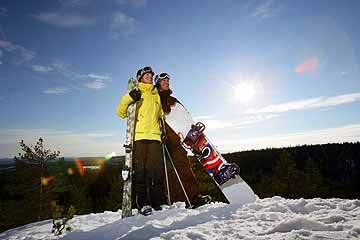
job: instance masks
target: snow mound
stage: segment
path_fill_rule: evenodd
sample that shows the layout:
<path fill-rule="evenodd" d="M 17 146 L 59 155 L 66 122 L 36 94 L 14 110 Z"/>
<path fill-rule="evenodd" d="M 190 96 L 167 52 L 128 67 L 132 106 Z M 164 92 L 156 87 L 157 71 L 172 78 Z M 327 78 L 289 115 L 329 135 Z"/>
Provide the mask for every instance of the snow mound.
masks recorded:
<path fill-rule="evenodd" d="M 290 232 L 293 230 L 299 230 L 304 229 L 302 230 L 319 231 L 342 231 L 343 227 L 340 225 L 335 226 L 329 225 L 312 220 L 311 220 L 304 218 L 298 218 L 282 222 L 273 229 L 267 232 L 268 233 L 283 232 Z"/>
<path fill-rule="evenodd" d="M 270 198 L 259 199 L 253 203 L 242 205 L 230 205 L 222 203 L 214 203 L 195 209 L 185 209 L 185 203 L 177 203 L 146 217 L 138 215 L 121 220 L 121 211 L 75 216 L 70 223 L 74 231 L 58 237 L 51 235 L 51 229 L 52 225 L 51 220 L 42 221 L 6 231 L 0 234 L 0 239 L 24 239 L 28 240 L 39 239 L 152 239 L 160 240 L 167 239 L 360 239 L 360 200 L 330 199 L 286 199 L 279 197 Z"/>

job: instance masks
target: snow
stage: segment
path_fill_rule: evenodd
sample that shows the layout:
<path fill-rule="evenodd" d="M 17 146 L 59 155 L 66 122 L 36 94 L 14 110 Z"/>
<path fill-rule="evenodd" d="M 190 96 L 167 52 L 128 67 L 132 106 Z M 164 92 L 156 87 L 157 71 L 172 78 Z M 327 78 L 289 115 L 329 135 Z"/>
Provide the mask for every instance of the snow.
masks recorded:
<path fill-rule="evenodd" d="M 158 240 L 167 239 L 272 239 L 360 239 L 360 200 L 332 199 L 323 199 L 319 198 L 309 199 L 286 199 L 278 197 L 258 199 L 254 202 L 243 205 L 236 204 L 214 203 L 203 206 L 196 209 L 185 209 L 185 203 L 177 203 L 171 206 L 167 206 L 147 217 L 138 215 L 121 220 L 121 210 L 114 212 L 107 211 L 103 213 L 76 216 L 69 222 L 74 231 L 57 237 L 51 234 L 52 221 L 48 220 L 30 224 L 0 233 L 0 239 L 22 239 L 26 240 L 39 239 L 150 239 Z"/>

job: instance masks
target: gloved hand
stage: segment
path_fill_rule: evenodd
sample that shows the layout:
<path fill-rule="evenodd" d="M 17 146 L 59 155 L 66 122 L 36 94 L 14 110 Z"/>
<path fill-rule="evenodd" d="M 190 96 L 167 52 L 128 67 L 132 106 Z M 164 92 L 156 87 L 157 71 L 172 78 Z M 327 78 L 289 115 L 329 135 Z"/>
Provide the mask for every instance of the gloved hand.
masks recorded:
<path fill-rule="evenodd" d="M 134 101 L 135 102 L 139 100 L 140 100 L 141 96 L 141 91 L 136 89 L 134 89 L 130 91 L 129 94 L 130 96 Z"/>

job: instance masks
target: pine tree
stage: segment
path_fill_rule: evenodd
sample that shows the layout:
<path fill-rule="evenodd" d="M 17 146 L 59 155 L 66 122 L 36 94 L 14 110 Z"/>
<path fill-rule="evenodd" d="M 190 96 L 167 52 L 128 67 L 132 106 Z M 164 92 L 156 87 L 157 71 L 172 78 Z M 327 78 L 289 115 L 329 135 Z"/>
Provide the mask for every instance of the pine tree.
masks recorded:
<path fill-rule="evenodd" d="M 297 197 L 297 184 L 296 184 L 299 179 L 299 172 L 296 168 L 296 164 L 294 159 L 290 152 L 287 149 L 283 150 L 277 163 L 276 164 L 273 177 L 272 178 L 272 191 L 273 195 L 279 195 L 285 197 L 293 197 L 291 198 Z"/>
<path fill-rule="evenodd" d="M 52 179 L 52 177 L 48 175 L 46 165 L 48 161 L 58 159 L 60 152 L 44 148 L 43 139 L 40 137 L 35 146 L 31 145 L 30 147 L 25 144 L 23 140 L 20 141 L 20 146 L 23 152 L 18 154 L 18 157 L 14 157 L 16 164 L 16 179 L 18 191 L 17 190 L 18 196 L 15 197 L 27 203 L 22 206 L 26 206 L 29 208 L 24 211 L 25 215 L 30 214 L 25 218 L 31 218 L 28 220 L 34 221 L 32 213 L 37 215 L 37 220 L 39 221 L 44 218 L 49 216 L 50 212 L 49 211 L 50 198 L 49 194 L 51 186 L 49 183 Z M 37 212 L 33 210 L 37 208 Z"/>

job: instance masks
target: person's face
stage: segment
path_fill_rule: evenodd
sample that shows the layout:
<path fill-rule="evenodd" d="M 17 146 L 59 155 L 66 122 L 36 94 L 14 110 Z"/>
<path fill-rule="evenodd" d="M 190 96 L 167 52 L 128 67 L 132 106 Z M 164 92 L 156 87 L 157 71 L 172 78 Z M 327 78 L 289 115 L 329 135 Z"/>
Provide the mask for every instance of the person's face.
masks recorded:
<path fill-rule="evenodd" d="M 167 78 L 163 79 L 159 82 L 159 86 L 161 87 L 159 87 L 160 91 L 164 91 L 169 90 L 169 79 Z"/>
<path fill-rule="evenodd" d="M 152 84 L 153 80 L 153 76 L 152 73 L 145 73 L 142 78 L 141 81 L 141 82 L 149 84 Z"/>

